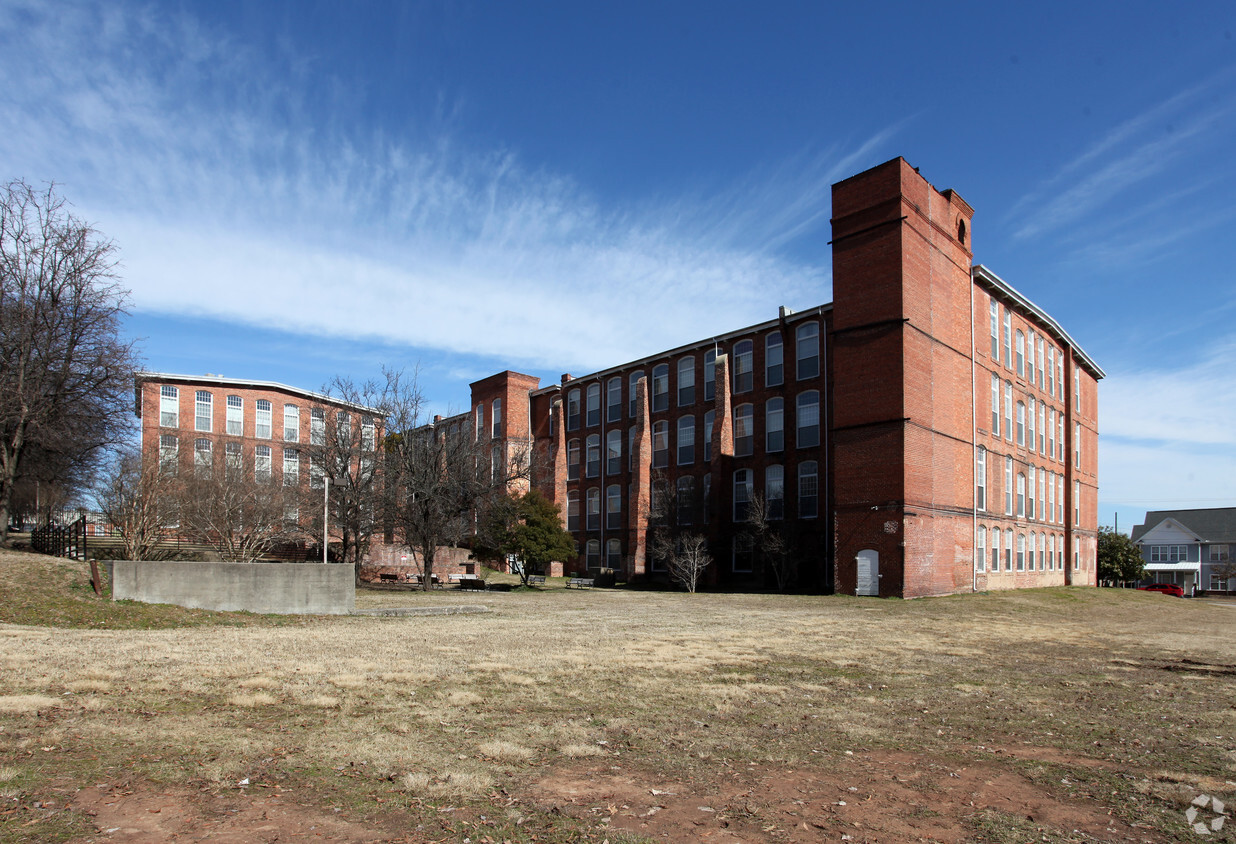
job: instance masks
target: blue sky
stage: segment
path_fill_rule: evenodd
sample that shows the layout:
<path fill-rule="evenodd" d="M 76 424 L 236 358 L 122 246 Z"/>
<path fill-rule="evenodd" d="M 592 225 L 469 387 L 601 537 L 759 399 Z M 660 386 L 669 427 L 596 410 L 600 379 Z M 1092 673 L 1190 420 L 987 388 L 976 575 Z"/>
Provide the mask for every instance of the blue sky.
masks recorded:
<path fill-rule="evenodd" d="M 100 3 L 0 1 L 0 173 L 37 182 L 55 180 L 81 215 L 117 242 L 132 299 L 130 326 L 152 370 L 271 379 L 315 390 L 337 373 L 364 380 L 385 365 L 414 368 L 439 413 L 467 406 L 467 382 L 508 367 L 556 380 L 773 317 L 779 303 L 796 309 L 831 301 L 830 183 L 901 154 L 938 188 L 955 188 L 974 208 L 975 256 L 1059 319 L 1110 376 L 1101 384 L 1100 521 L 1129 529 L 1148 508 L 1236 505 L 1236 289 L 1231 231 L 1236 220 L 1236 10 L 1231 2 L 1022 4 L 638 3 Z"/>

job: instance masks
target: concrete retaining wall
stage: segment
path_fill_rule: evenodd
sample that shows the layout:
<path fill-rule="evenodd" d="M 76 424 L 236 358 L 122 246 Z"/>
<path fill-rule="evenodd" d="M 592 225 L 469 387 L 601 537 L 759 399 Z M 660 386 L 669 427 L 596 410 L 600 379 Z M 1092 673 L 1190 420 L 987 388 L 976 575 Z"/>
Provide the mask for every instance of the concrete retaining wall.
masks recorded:
<path fill-rule="evenodd" d="M 209 610 L 285 614 L 349 614 L 355 609 L 354 572 L 352 566 L 335 564 L 176 562 L 149 562 L 115 561 L 112 572 L 113 599 L 127 599 L 150 603 L 166 603 Z"/>

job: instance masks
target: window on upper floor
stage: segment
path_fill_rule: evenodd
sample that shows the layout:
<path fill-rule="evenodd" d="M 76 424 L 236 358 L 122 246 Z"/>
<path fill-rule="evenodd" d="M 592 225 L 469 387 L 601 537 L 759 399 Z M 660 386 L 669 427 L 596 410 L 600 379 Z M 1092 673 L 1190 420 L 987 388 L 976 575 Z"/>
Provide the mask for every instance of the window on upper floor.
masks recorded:
<path fill-rule="evenodd" d="M 1000 381 L 999 376 L 993 373 L 991 377 L 991 435 L 998 438 L 1000 435 Z"/>
<path fill-rule="evenodd" d="M 1018 473 L 1016 477 L 1016 515 L 1019 517 L 1025 517 L 1026 491 L 1026 477 L 1024 473 Z"/>
<path fill-rule="evenodd" d="M 164 434 L 160 436 L 159 457 L 160 472 L 165 475 L 176 476 L 178 468 L 178 448 L 179 442 L 177 436 Z"/>
<path fill-rule="evenodd" d="M 286 442 L 299 442 L 300 415 L 298 406 L 291 404 L 285 404 L 283 416 L 283 437 Z"/>
<path fill-rule="evenodd" d="M 678 478 L 676 485 L 676 499 L 677 523 L 680 526 L 693 524 L 696 508 L 695 483 L 694 477 L 689 475 Z"/>
<path fill-rule="evenodd" d="M 819 485 L 817 461 L 803 461 L 798 466 L 798 512 L 799 518 L 816 518 L 818 514 L 818 495 Z"/>
<path fill-rule="evenodd" d="M 820 373 L 820 347 L 819 324 L 813 321 L 802 323 L 796 327 L 796 380 L 804 380 L 817 377 Z"/>
<path fill-rule="evenodd" d="M 986 460 L 987 452 L 985 448 L 980 446 L 977 450 L 976 459 L 976 509 L 981 511 L 986 509 Z"/>
<path fill-rule="evenodd" d="M 194 461 L 195 475 L 200 478 L 207 478 L 211 476 L 213 460 L 212 440 L 205 438 L 198 438 L 195 440 Z"/>
<path fill-rule="evenodd" d="M 766 451 L 770 453 L 781 452 L 784 448 L 784 400 L 779 397 L 769 399 L 766 405 Z"/>
<path fill-rule="evenodd" d="M 662 412 L 668 410 L 669 404 L 669 364 L 659 364 L 653 367 L 652 386 L 652 399 L 651 412 Z"/>
<path fill-rule="evenodd" d="M 745 522 L 748 516 L 750 502 L 753 491 L 753 472 L 748 469 L 740 469 L 734 472 L 733 501 L 733 522 L 738 523 Z"/>
<path fill-rule="evenodd" d="M 586 392 L 586 426 L 592 427 L 600 424 L 601 410 L 600 411 L 601 393 L 601 386 L 598 382 L 587 385 Z"/>
<path fill-rule="evenodd" d="M 753 452 L 754 435 L 753 424 L 753 406 L 749 404 L 742 404 L 734 407 L 734 451 L 736 457 L 750 456 Z"/>
<path fill-rule="evenodd" d="M 641 369 L 631 373 L 628 380 L 629 386 L 628 396 L 629 402 L 629 418 L 636 418 L 638 411 L 637 400 L 638 402 L 637 391 L 639 381 L 644 378 L 644 373 Z"/>
<path fill-rule="evenodd" d="M 1005 431 L 1005 437 L 1008 442 L 1012 442 L 1014 433 L 1013 418 L 1013 399 L 1012 386 L 1011 382 L 1005 381 L 1004 386 Z"/>
<path fill-rule="evenodd" d="M 201 432 L 211 432 L 212 428 L 213 408 L 213 396 L 209 391 L 198 390 L 195 394 L 195 430 Z"/>
<path fill-rule="evenodd" d="M 226 399 L 226 417 L 225 426 L 227 435 L 232 436 L 243 436 L 243 400 L 240 396 L 234 395 L 229 395 Z"/>
<path fill-rule="evenodd" d="M 796 402 L 796 444 L 798 448 L 815 447 L 820 444 L 820 421 L 819 392 L 815 390 L 811 390 L 798 394 Z"/>
<path fill-rule="evenodd" d="M 704 462 L 711 462 L 712 454 L 712 437 L 715 418 L 715 411 L 709 410 L 704 414 L 703 435 L 703 450 Z"/>
<path fill-rule="evenodd" d="M 1026 406 L 1024 402 L 1018 401 L 1016 404 L 1016 441 L 1019 446 L 1024 446 L 1026 437 Z"/>
<path fill-rule="evenodd" d="M 272 451 L 269 446 L 259 445 L 255 447 L 255 461 L 254 465 L 255 479 L 258 483 L 266 483 L 271 480 L 273 468 L 272 465 Z"/>
<path fill-rule="evenodd" d="M 693 356 L 678 360 L 677 384 L 678 398 L 678 406 L 689 406 L 695 402 L 695 365 Z"/>
<path fill-rule="evenodd" d="M 622 498 L 620 485 L 615 484 L 607 486 L 606 497 L 606 530 L 614 530 L 622 528 Z"/>
<path fill-rule="evenodd" d="M 601 495 L 600 490 L 595 487 L 586 490 L 586 529 L 592 531 L 600 529 Z"/>
<path fill-rule="evenodd" d="M 284 486 L 296 486 L 299 482 L 299 473 L 300 457 L 298 449 L 284 449 L 283 456 L 283 465 L 282 469 Z"/>
<path fill-rule="evenodd" d="M 475 418 L 475 437 L 478 442 L 484 440 L 486 435 L 487 431 L 485 417 L 485 406 L 482 402 L 476 405 L 474 412 Z"/>
<path fill-rule="evenodd" d="M 974 560 L 976 571 L 981 572 L 985 571 L 986 538 L 987 528 L 983 524 L 976 527 Z"/>
<path fill-rule="evenodd" d="M 1025 373 L 1025 334 L 1019 329 L 1015 331 L 1016 341 L 1016 364 L 1015 368 L 1018 375 L 1024 377 Z"/>
<path fill-rule="evenodd" d="M 606 434 L 606 475 L 613 476 L 620 474 L 622 470 L 621 462 L 622 452 L 622 433 L 620 429 L 610 429 Z"/>
<path fill-rule="evenodd" d="M 491 407 L 492 427 L 492 437 L 499 440 L 502 436 L 503 406 L 501 398 L 497 398 L 493 400 Z"/>
<path fill-rule="evenodd" d="M 766 519 L 771 520 L 780 520 L 784 518 L 784 467 L 780 465 L 772 465 L 765 468 L 765 481 L 764 494 L 766 510 Z"/>
<path fill-rule="evenodd" d="M 586 477 L 591 478 L 598 477 L 600 472 L 600 436 L 597 434 L 591 434 L 586 439 Z"/>
<path fill-rule="evenodd" d="M 573 532 L 580 530 L 580 508 L 579 495 L 578 491 L 570 490 L 567 494 L 567 530 Z"/>
<path fill-rule="evenodd" d="M 739 393 L 750 392 L 753 388 L 753 343 L 749 340 L 743 340 L 734 344 L 734 358 L 733 393 Z"/>
<path fill-rule="evenodd" d="M 990 334 L 991 348 L 990 357 L 993 362 L 999 362 L 999 317 L 1000 306 L 994 299 L 989 302 L 990 320 Z"/>
<path fill-rule="evenodd" d="M 695 459 L 695 416 L 688 415 L 679 418 L 677 425 L 677 465 L 687 465 L 693 463 Z"/>
<path fill-rule="evenodd" d="M 622 381 L 621 377 L 616 376 L 609 379 L 607 389 L 607 410 L 606 417 L 608 422 L 616 422 L 621 419 L 622 399 Z"/>
<path fill-rule="evenodd" d="M 566 431 L 573 431 L 578 430 L 580 426 L 581 398 L 580 390 L 578 388 L 568 391 L 567 396 Z"/>
<path fill-rule="evenodd" d="M 668 466 L 669 460 L 669 423 L 663 419 L 653 423 L 652 430 L 652 468 L 664 468 Z"/>
<path fill-rule="evenodd" d="M 318 408 L 312 408 L 310 412 L 310 445 L 321 446 L 325 445 L 326 436 L 325 427 L 325 413 L 324 409 Z"/>
<path fill-rule="evenodd" d="M 160 390 L 160 427 L 179 427 L 179 392 L 177 387 L 169 385 L 161 385 Z"/>
<path fill-rule="evenodd" d="M 782 337 L 779 331 L 775 331 L 765 336 L 765 387 L 778 386 L 782 384 L 784 379 L 783 352 L 783 344 Z"/>
<path fill-rule="evenodd" d="M 715 397 L 715 371 L 716 349 L 706 351 L 704 358 L 704 397 L 705 401 L 713 401 Z"/>
<path fill-rule="evenodd" d="M 1154 545 L 1150 547 L 1150 561 L 1154 563 L 1167 563 L 1188 562 L 1188 545 Z"/>
<path fill-rule="evenodd" d="M 1013 363 L 1011 349 L 1012 338 L 1011 329 L 1011 314 L 1007 309 L 1004 311 L 1003 332 L 1003 358 L 1005 367 L 1012 369 Z"/>
<path fill-rule="evenodd" d="M 255 437 L 264 439 L 268 439 L 272 438 L 272 404 L 269 400 L 259 399 L 255 403 Z"/>
<path fill-rule="evenodd" d="M 577 480 L 579 477 L 580 463 L 580 441 L 577 439 L 573 439 L 567 442 L 567 480 Z"/>

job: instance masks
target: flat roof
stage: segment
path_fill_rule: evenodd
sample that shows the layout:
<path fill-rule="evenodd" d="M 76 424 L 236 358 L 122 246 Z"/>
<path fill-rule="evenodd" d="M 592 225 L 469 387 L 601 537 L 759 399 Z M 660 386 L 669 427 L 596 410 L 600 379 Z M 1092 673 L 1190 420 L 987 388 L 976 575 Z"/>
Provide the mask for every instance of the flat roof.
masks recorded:
<path fill-rule="evenodd" d="M 260 380 L 230 378 L 214 375 L 190 375 L 142 371 L 135 373 L 135 394 L 143 382 L 162 382 L 193 385 L 275 390 L 293 394 L 325 404 L 346 407 L 378 416 L 386 416 L 381 411 L 367 406 L 333 397 L 327 394 L 306 390 L 277 382 Z M 140 416 L 140 395 L 136 395 L 137 407 Z"/>

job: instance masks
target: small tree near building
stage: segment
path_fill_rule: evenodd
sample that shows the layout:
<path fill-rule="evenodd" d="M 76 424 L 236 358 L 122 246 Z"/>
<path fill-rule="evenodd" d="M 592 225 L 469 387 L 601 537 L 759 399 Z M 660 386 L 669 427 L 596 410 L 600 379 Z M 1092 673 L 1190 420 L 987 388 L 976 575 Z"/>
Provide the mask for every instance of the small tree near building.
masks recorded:
<path fill-rule="evenodd" d="M 1109 527 L 1101 527 L 1098 534 L 1097 555 L 1097 576 L 1100 581 L 1117 582 L 1137 582 L 1145 577 L 1145 565 L 1141 552 L 1128 536 Z"/>
<path fill-rule="evenodd" d="M 164 525 L 175 520 L 175 478 L 160 472 L 155 458 L 143 460 L 140 450 L 135 447 L 121 449 L 95 492 L 96 503 L 105 521 L 109 522 L 122 539 L 126 559 L 136 561 L 153 559 L 159 556 L 156 550 L 162 538 Z"/>
<path fill-rule="evenodd" d="M 523 585 L 527 586 L 529 575 L 536 573 L 543 573 L 548 565 L 555 561 L 565 561 L 575 556 L 574 542 L 570 534 L 562 528 L 560 509 L 533 488 L 516 500 L 515 518 L 504 546 L 506 552 L 517 555 L 523 562 L 520 574 Z"/>

